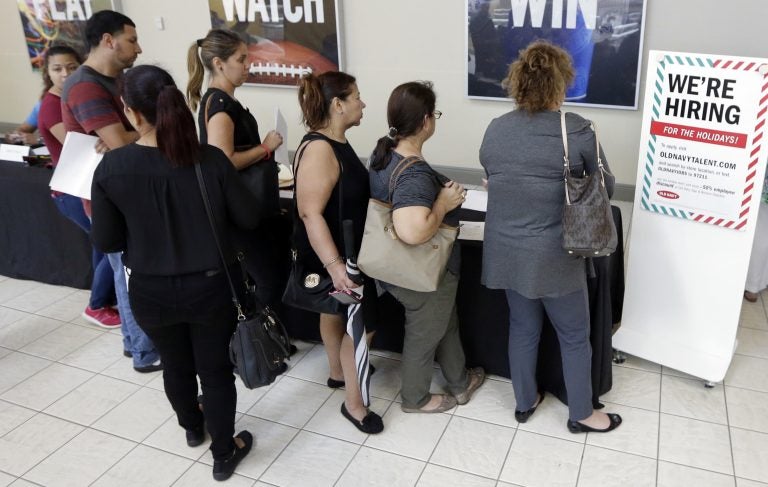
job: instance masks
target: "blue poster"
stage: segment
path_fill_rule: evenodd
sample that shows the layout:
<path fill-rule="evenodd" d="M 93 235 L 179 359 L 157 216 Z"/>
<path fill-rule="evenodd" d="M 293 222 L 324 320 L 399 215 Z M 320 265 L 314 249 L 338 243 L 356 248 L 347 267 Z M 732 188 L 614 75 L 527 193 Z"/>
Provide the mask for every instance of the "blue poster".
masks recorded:
<path fill-rule="evenodd" d="M 579 105 L 627 109 L 637 109 L 644 18 L 646 0 L 467 0 L 467 93 L 469 97 L 491 99 L 508 99 L 503 83 L 510 65 L 518 56 L 519 51 L 535 40 L 547 40 L 567 50 L 573 59 L 576 77 L 566 94 L 566 103 Z"/>

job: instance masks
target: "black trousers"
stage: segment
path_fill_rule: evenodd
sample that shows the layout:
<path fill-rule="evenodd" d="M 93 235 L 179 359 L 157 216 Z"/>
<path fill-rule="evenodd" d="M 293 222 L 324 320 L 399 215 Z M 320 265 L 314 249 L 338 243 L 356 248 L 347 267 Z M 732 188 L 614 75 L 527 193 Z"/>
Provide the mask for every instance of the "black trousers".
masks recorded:
<path fill-rule="evenodd" d="M 233 236 L 236 248 L 245 255 L 245 264 L 246 270 L 256 288 L 255 293 L 257 298 L 261 303 L 269 306 L 280 314 L 282 307 L 282 296 L 285 289 L 290 265 L 290 247 L 291 223 L 289 219 L 278 217 L 273 217 L 264 220 L 256 230 L 234 230 Z"/>
<path fill-rule="evenodd" d="M 151 276 L 132 273 L 129 282 L 131 308 L 139 325 L 153 341 L 161 356 L 165 393 L 177 416 L 179 425 L 188 430 L 198 428 L 205 422 L 212 441 L 210 448 L 215 461 L 227 459 L 234 449 L 234 429 L 236 398 L 233 369 L 228 352 L 229 342 L 235 328 L 236 316 L 224 272 L 220 272 L 214 275 L 196 274 L 177 276 Z M 197 401 L 198 390 L 196 376 L 200 377 L 203 396 L 203 413 L 199 409 Z"/>

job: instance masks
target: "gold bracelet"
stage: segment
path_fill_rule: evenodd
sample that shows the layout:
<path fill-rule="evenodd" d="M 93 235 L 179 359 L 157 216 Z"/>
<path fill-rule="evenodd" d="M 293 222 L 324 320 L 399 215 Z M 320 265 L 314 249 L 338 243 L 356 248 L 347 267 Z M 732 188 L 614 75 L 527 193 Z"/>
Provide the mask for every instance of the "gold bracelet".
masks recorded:
<path fill-rule="evenodd" d="M 339 255 L 327 263 L 323 265 L 323 267 L 324 269 L 337 262 L 338 261 L 339 261 L 343 258 Z"/>

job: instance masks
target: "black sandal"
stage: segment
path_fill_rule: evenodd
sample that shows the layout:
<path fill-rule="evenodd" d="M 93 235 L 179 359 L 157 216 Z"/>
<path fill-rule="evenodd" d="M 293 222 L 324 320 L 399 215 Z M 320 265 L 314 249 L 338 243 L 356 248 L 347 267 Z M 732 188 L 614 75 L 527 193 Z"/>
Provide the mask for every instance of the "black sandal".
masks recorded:
<path fill-rule="evenodd" d="M 367 434 L 376 434 L 381 432 L 384 428 L 382 418 L 377 414 L 371 411 L 360 421 L 354 418 L 348 411 L 343 401 L 341 407 L 341 414 L 354 425 L 360 431 Z"/>

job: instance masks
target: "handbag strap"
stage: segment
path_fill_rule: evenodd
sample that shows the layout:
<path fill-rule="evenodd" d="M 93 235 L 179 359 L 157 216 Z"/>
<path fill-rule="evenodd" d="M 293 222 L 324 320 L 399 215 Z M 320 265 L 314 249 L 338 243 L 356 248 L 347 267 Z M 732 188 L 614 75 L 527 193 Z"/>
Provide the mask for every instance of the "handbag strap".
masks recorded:
<path fill-rule="evenodd" d="M 219 239 L 218 233 L 216 229 L 214 215 L 213 215 L 201 168 L 199 162 L 195 162 L 195 170 L 201 194 L 206 212 L 220 259 L 229 285 L 233 303 L 237 311 L 237 317 L 238 321 L 245 321 L 246 317 L 244 313 L 240 302 L 237 296 L 234 286 Z"/>
<path fill-rule="evenodd" d="M 562 111 L 560 113 L 561 130 L 564 152 L 563 160 L 564 158 L 564 180 L 566 204 L 570 205 L 571 203 L 568 188 L 568 179 L 571 175 L 570 170 L 569 154 L 567 133 L 565 117 L 566 112 Z M 601 184 L 605 185 L 604 174 L 604 167 L 600 153 L 600 147 L 598 138 L 597 129 L 594 123 L 590 122 L 591 127 L 595 135 L 596 154 L 598 171 L 600 174 Z"/>
<path fill-rule="evenodd" d="M 408 168 L 417 163 L 421 162 L 425 162 L 424 159 L 418 156 L 410 156 L 402 159 L 394 168 L 390 177 L 388 188 L 388 202 L 391 203 L 395 188 L 400 175 Z"/>
<path fill-rule="evenodd" d="M 338 216 L 339 231 L 343 230 L 343 218 L 342 214 L 343 198 L 343 166 L 338 154 L 336 148 L 332 143 L 328 141 L 326 137 L 318 132 L 311 132 L 307 134 L 306 142 L 295 155 L 292 169 L 294 176 L 294 183 L 293 202 L 294 206 L 293 217 L 293 233 L 292 240 L 295 241 L 296 230 L 299 224 L 298 217 L 297 192 L 298 184 L 298 172 L 300 161 L 306 149 L 311 142 L 315 140 L 325 140 L 331 147 L 339 167 L 339 177 L 338 181 L 339 187 Z M 294 257 L 296 261 L 296 248 L 293 249 Z"/>

